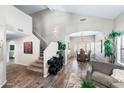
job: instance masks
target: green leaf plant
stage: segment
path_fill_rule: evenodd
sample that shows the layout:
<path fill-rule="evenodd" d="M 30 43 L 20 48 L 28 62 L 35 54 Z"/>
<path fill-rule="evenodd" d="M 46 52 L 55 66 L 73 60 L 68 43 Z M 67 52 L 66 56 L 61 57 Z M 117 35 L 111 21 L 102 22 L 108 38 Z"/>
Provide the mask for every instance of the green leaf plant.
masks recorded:
<path fill-rule="evenodd" d="M 59 41 L 57 42 L 58 44 L 58 50 L 56 54 L 60 57 L 64 58 L 62 57 L 64 57 L 64 52 L 66 48 L 66 45 L 63 43 Z"/>
<path fill-rule="evenodd" d="M 109 62 L 111 62 L 112 50 L 112 45 L 110 40 L 106 39 L 104 42 L 104 49 L 105 57 L 109 57 Z"/>
<path fill-rule="evenodd" d="M 93 82 L 85 80 L 83 81 L 81 81 L 81 88 L 96 88 L 96 86 Z"/>
<path fill-rule="evenodd" d="M 116 50 L 117 43 L 116 45 L 117 36 L 118 37 L 122 34 L 120 32 L 112 31 L 113 32 L 109 33 L 108 38 L 107 36 L 104 42 L 104 49 L 105 57 L 109 57 L 109 62 L 114 63 L 115 63 L 116 55 L 117 51 Z"/>

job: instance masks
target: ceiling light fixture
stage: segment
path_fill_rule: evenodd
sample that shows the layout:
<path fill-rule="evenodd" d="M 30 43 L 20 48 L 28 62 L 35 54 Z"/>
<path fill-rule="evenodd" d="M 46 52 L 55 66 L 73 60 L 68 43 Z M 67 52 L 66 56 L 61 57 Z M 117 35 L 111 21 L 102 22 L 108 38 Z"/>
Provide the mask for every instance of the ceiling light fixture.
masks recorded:
<path fill-rule="evenodd" d="M 55 33 L 58 31 L 54 30 Z"/>
<path fill-rule="evenodd" d="M 54 27 L 54 31 L 56 34 L 57 31 L 56 27 Z"/>

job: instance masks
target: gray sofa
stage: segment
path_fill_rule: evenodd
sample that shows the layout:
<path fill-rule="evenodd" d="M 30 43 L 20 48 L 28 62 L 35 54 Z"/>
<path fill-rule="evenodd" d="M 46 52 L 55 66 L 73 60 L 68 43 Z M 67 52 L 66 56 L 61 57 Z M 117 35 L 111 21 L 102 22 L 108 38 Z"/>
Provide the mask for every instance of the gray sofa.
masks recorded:
<path fill-rule="evenodd" d="M 94 62 L 91 62 L 92 69 L 90 70 L 92 71 L 87 71 L 87 74 L 86 79 L 93 81 L 95 83 L 101 87 L 116 88 L 124 88 L 124 83 L 122 82 L 120 82 L 112 77 L 111 76 L 113 69 L 123 69 L 124 71 L 124 67 L 122 66 L 111 64 L 110 63 L 98 62 L 92 61 Z"/>

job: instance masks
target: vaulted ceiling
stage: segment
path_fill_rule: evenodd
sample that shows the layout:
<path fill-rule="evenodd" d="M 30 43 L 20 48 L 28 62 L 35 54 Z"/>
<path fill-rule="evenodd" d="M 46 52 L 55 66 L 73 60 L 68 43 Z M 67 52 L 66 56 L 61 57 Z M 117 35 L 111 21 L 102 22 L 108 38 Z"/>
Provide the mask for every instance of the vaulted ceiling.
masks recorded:
<path fill-rule="evenodd" d="M 88 16 L 94 16 L 104 18 L 113 19 L 117 17 L 120 13 L 124 12 L 124 5 L 15 5 L 15 7 L 16 7 L 27 14 L 32 14 L 34 13 L 45 9 L 48 8 L 51 10 L 57 10 L 59 11 L 70 12 L 83 15 Z"/>

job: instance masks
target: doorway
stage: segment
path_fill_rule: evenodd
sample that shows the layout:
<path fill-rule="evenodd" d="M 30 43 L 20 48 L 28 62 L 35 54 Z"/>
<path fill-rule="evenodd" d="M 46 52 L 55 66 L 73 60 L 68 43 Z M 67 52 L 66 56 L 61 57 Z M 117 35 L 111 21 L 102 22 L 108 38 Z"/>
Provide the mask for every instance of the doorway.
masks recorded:
<path fill-rule="evenodd" d="M 8 41 L 7 42 L 7 56 L 8 54 L 7 59 L 7 63 L 15 63 L 16 57 L 16 43 L 12 40 Z"/>
<path fill-rule="evenodd" d="M 18 31 L 11 30 L 7 30 L 6 33 L 6 40 L 7 44 L 6 42 L 7 48 L 6 46 L 7 50 L 6 48 L 7 52 L 6 50 L 7 54 L 7 63 L 9 63 L 13 64 L 17 62 L 18 60 L 18 48 L 17 50 L 18 46 L 18 41 L 19 39 L 24 37 L 25 36 L 27 35 L 23 33 Z"/>
<path fill-rule="evenodd" d="M 67 61 L 69 58 L 73 58 L 72 57 L 76 59 L 77 57 L 77 53 L 79 53 L 80 49 L 83 49 L 86 54 L 88 54 L 89 51 L 91 51 L 91 54 L 90 54 L 93 60 L 107 60 L 104 58 L 104 54 L 102 50 L 103 50 L 103 46 L 104 38 L 105 37 L 103 32 L 97 31 L 80 31 L 82 32 L 77 32 L 69 34 L 66 38 L 66 43 L 67 47 L 66 51 Z"/>

